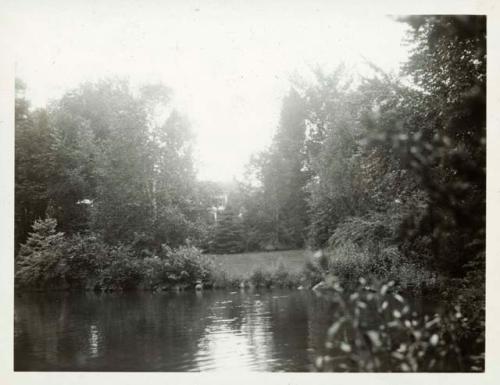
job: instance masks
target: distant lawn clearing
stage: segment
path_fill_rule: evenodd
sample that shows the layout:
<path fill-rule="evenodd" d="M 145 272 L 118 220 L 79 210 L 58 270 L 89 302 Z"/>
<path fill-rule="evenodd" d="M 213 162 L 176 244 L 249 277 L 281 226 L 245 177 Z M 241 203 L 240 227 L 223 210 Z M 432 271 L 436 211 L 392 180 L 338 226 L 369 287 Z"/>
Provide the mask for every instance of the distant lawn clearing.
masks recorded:
<path fill-rule="evenodd" d="M 208 254 L 222 269 L 232 276 L 241 277 L 249 276 L 255 269 L 269 270 L 275 270 L 281 262 L 287 270 L 291 272 L 298 272 L 303 268 L 305 263 L 312 253 L 306 250 L 288 250 L 286 251 L 258 252 L 253 252 L 237 254 Z"/>

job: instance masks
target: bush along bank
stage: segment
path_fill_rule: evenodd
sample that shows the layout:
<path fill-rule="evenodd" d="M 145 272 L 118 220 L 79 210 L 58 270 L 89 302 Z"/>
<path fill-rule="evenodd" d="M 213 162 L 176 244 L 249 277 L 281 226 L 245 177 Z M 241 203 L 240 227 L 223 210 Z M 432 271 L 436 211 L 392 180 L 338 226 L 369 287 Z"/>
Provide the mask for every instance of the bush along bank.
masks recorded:
<path fill-rule="evenodd" d="M 57 224 L 56 219 L 48 218 L 44 220 L 37 220 L 33 225 L 33 231 L 21 247 L 16 259 L 16 268 L 15 281 L 17 289 L 38 291 L 53 290 L 89 290 L 102 291 L 145 290 L 158 291 L 213 288 L 217 289 L 258 288 L 297 288 L 304 282 L 303 274 L 289 272 L 283 262 L 269 269 L 257 268 L 250 272 L 243 272 L 238 276 L 228 274 L 220 264 L 215 263 L 211 257 L 203 255 L 200 250 L 192 246 L 181 246 L 177 248 L 162 246 L 154 255 L 143 257 L 129 245 L 120 244 L 110 245 L 94 234 L 77 234 L 66 236 L 56 230 Z"/>
<path fill-rule="evenodd" d="M 202 255 L 200 250 L 189 246 L 184 246 L 174 249 L 164 246 L 153 256 L 144 258 L 139 257 L 132 247 L 123 244 L 111 245 L 107 244 L 99 237 L 93 234 L 77 234 L 67 237 L 62 233 L 56 231 L 57 222 L 53 219 L 35 220 L 32 233 L 21 247 L 16 259 L 15 283 L 17 288 L 28 290 L 102 290 L 107 291 L 140 289 L 151 290 L 164 290 L 190 288 L 200 283 L 211 286 L 216 276 L 216 267 L 212 260 Z"/>
<path fill-rule="evenodd" d="M 318 251 L 315 256 L 307 261 L 301 276 L 301 285 L 306 288 L 321 287 L 330 275 L 336 276 L 345 288 L 351 288 L 356 286 L 359 278 L 364 277 L 382 281 L 394 281 L 400 291 L 410 294 L 439 294 L 445 290 L 451 280 L 428 269 L 424 266 L 402 259 L 388 260 L 379 259 L 376 255 L 370 255 L 368 251 L 356 248 L 352 244 L 348 244 L 331 251 Z"/>
<path fill-rule="evenodd" d="M 440 281 L 434 274 L 414 264 L 404 264 L 398 256 L 389 259 L 390 247 L 383 248 L 383 253 L 377 253 L 348 241 L 344 241 L 308 260 L 301 272 L 291 272 L 283 262 L 271 267 L 256 267 L 253 271 L 243 272 L 239 275 L 228 274 L 222 265 L 215 263 L 211 257 L 203 255 L 199 249 L 191 246 L 182 246 L 174 249 L 164 245 L 151 256 L 143 257 L 130 246 L 122 244 L 110 245 L 94 234 L 77 234 L 66 236 L 56 230 L 57 222 L 52 218 L 34 221 L 32 232 L 16 257 L 16 271 L 15 280 L 17 288 L 28 290 L 101 290 L 107 291 L 124 290 L 176 290 L 200 288 L 304 288 L 309 289 L 324 281 L 327 276 L 332 274 L 338 277 L 346 286 L 362 277 L 374 276 L 381 280 L 395 280 L 400 288 L 414 291 L 435 287 L 435 283 Z"/>
<path fill-rule="evenodd" d="M 314 285 L 325 280 L 328 275 L 335 275 L 345 287 L 356 286 L 360 277 L 373 278 L 383 281 L 394 281 L 400 290 L 407 292 L 441 292 L 448 284 L 451 278 L 446 276 L 444 272 L 432 268 L 423 260 L 412 259 L 407 257 L 400 247 L 401 241 L 397 230 L 403 216 L 397 212 L 391 212 L 389 222 L 383 213 L 369 213 L 362 217 L 350 217 L 338 225 L 329 239 L 325 248 L 315 253 L 314 257 L 307 261 L 304 273 L 304 279 L 307 285 Z"/>

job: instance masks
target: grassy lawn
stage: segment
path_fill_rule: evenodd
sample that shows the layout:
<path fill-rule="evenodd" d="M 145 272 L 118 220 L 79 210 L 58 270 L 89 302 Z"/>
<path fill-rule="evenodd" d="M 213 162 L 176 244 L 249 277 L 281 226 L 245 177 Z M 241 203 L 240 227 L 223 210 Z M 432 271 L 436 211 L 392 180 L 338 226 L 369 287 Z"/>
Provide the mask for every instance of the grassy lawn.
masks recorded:
<path fill-rule="evenodd" d="M 224 270 L 231 276 L 242 277 L 249 276 L 255 269 L 270 270 L 275 270 L 280 263 L 291 272 L 297 272 L 301 270 L 310 254 L 310 252 L 303 250 L 289 250 L 285 251 L 259 252 L 254 252 L 238 254 L 234 254 L 208 255 Z"/>

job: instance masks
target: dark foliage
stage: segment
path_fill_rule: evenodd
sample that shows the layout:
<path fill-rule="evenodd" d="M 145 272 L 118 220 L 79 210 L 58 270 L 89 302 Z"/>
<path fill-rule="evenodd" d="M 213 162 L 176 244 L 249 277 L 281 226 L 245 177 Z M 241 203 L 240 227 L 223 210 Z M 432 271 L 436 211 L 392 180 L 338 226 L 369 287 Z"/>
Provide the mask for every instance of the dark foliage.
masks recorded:
<path fill-rule="evenodd" d="M 244 251 L 244 242 L 243 224 L 238 212 L 231 206 L 227 206 L 225 209 L 219 212 L 217 222 L 215 226 L 213 238 L 209 245 L 209 249 L 211 253 L 238 253 Z"/>
<path fill-rule="evenodd" d="M 318 358 L 316 365 L 319 370 L 333 371 L 410 372 L 484 371 L 484 334 L 465 340 L 462 333 L 470 329 L 475 322 L 464 314 L 459 305 L 447 308 L 440 313 L 422 314 L 394 289 L 394 282 L 383 284 L 373 284 L 361 279 L 356 287 L 347 293 L 334 277 L 328 279 L 329 290 L 326 294 L 336 305 L 335 321 L 329 329 L 326 345 L 327 354 Z"/>

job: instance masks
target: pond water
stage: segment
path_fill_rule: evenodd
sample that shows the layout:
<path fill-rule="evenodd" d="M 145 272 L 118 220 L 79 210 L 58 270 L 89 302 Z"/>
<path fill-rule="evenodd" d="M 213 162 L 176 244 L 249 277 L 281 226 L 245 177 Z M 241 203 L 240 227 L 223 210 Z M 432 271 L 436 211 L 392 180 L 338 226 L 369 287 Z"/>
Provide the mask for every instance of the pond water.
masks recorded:
<path fill-rule="evenodd" d="M 307 291 L 273 291 L 240 292 L 216 291 L 169 293 L 77 293 L 23 294 L 15 298 L 14 362 L 15 370 L 48 371 L 299 371 L 310 371 L 316 356 L 323 352 L 326 332 L 332 322 L 333 304 Z"/>

